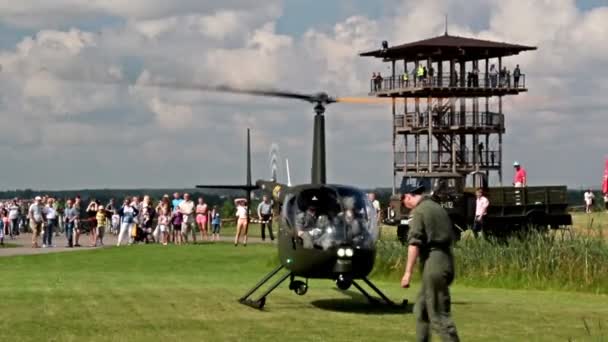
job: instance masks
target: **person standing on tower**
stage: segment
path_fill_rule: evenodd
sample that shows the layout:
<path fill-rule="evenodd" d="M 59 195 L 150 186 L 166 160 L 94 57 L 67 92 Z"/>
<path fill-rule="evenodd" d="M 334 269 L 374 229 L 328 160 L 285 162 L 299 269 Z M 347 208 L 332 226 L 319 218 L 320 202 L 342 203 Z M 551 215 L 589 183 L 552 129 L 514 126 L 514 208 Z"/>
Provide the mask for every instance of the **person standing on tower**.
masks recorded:
<path fill-rule="evenodd" d="M 517 64 L 516 67 L 513 72 L 514 82 L 514 87 L 517 88 L 518 88 L 519 81 L 520 75 L 521 77 L 521 72 L 519 66 L 519 64 Z"/>
<path fill-rule="evenodd" d="M 496 69 L 494 64 L 492 64 L 489 71 L 489 74 L 491 86 L 492 88 L 496 88 L 497 84 L 498 72 Z"/>
<path fill-rule="evenodd" d="M 421 64 L 419 64 L 416 70 L 416 77 L 415 81 L 422 83 L 424 76 L 424 70 Z M 415 85 L 416 87 L 416 84 Z"/>
<path fill-rule="evenodd" d="M 518 161 L 515 161 L 513 165 L 515 169 L 514 184 L 515 187 L 526 187 L 527 185 L 527 175 L 526 170 L 522 167 L 521 166 Z"/>

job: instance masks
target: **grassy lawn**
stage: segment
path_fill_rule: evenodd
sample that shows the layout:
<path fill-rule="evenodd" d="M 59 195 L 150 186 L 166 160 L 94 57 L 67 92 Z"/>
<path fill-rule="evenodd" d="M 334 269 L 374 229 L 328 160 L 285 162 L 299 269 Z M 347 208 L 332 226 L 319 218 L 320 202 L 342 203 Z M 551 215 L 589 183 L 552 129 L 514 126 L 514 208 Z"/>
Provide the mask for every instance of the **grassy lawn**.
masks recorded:
<path fill-rule="evenodd" d="M 581 213 L 572 213 L 573 221 L 573 227 L 576 232 L 587 235 L 598 236 L 600 235 L 608 239 L 608 212 L 595 212 L 591 214 Z"/>
<path fill-rule="evenodd" d="M 608 238 L 608 212 L 596 212 L 590 215 L 578 212 L 572 214 L 573 220 L 573 227 L 576 232 L 587 234 L 594 234 L 596 235 L 602 233 Z M 397 239 L 397 226 L 380 225 L 380 235 L 382 240 L 393 241 Z M 224 237 L 234 238 L 236 231 L 236 227 L 234 223 L 227 223 L 221 228 L 220 235 Z M 260 224 L 255 223 L 251 223 L 248 230 L 248 236 L 257 238 L 261 237 L 261 229 Z M 278 220 L 273 221 L 273 228 L 275 237 L 278 235 Z M 200 237 L 200 234 L 197 229 L 197 241 Z M 269 239 L 268 233 L 266 230 L 266 238 Z"/>
<path fill-rule="evenodd" d="M 238 304 L 236 300 L 271 268 L 276 251 L 272 246 L 256 245 L 236 248 L 229 244 L 207 244 L 190 246 L 137 246 L 78 252 L 0 258 L 0 272 L 2 279 L 0 290 L 0 341 L 268 341 L 274 339 L 294 341 L 379 341 L 414 340 L 415 322 L 412 313 L 371 308 L 356 292 L 339 292 L 328 280 L 311 280 L 308 295 L 300 297 L 292 293 L 283 285 L 270 296 L 263 312 Z M 576 293 L 542 292 L 519 290 L 477 289 L 459 286 L 457 280 L 453 290 L 454 316 L 463 341 L 568 341 L 598 340 L 603 325 L 604 335 L 608 336 L 608 297 Z M 392 299 L 407 298 L 413 301 L 417 288 L 405 290 L 398 287 L 398 279 L 384 279 L 376 282 Z M 588 336 L 585 324 L 589 326 L 593 339 Z"/>

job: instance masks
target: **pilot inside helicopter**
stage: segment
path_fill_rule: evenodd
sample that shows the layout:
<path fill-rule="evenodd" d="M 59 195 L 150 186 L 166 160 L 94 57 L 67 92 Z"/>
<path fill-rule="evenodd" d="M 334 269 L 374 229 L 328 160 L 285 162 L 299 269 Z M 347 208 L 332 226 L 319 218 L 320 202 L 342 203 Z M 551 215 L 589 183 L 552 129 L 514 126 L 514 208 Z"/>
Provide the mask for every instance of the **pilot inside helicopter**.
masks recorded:
<path fill-rule="evenodd" d="M 318 198 L 313 198 L 309 204 L 304 212 L 299 212 L 296 216 L 296 228 L 297 236 L 303 240 L 304 246 L 308 248 L 312 248 L 312 240 L 310 239 L 312 231 L 316 228 L 317 224 L 318 216 Z"/>
<path fill-rule="evenodd" d="M 370 230 L 375 228 L 370 226 L 371 221 L 368 213 L 373 213 L 371 204 L 367 205 L 366 196 L 357 192 L 350 192 L 346 189 L 326 189 L 305 190 L 288 203 L 288 206 L 292 206 L 292 210 L 287 210 L 291 215 L 295 215 L 294 223 L 296 235 L 304 248 L 312 249 L 312 248 L 324 250 L 346 244 L 355 246 L 368 247 L 374 243 Z"/>

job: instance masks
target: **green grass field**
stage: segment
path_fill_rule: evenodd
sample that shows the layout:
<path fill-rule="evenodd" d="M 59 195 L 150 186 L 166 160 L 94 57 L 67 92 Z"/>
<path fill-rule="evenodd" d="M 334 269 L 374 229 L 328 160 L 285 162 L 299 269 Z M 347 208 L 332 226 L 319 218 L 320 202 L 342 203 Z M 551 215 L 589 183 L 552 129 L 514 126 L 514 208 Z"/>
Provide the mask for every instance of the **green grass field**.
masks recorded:
<path fill-rule="evenodd" d="M 236 248 L 232 245 L 223 243 L 175 247 L 148 245 L 30 256 L 0 258 L 1 287 L 0 293 L 0 341 L 268 341 L 277 340 L 302 341 L 414 341 L 415 321 L 412 313 L 373 308 L 356 292 L 340 292 L 328 280 L 311 280 L 308 295 L 296 296 L 283 285 L 269 297 L 265 310 L 261 312 L 237 303 L 237 299 L 272 267 L 277 249 L 267 245 L 252 245 Z M 608 296 L 577 293 L 468 288 L 460 285 L 457 278 L 453 291 L 453 313 L 463 341 L 599 341 L 601 335 L 608 336 Z M 376 282 L 393 299 L 414 299 L 418 287 L 407 290 L 399 288 L 398 279 L 384 279 Z"/>

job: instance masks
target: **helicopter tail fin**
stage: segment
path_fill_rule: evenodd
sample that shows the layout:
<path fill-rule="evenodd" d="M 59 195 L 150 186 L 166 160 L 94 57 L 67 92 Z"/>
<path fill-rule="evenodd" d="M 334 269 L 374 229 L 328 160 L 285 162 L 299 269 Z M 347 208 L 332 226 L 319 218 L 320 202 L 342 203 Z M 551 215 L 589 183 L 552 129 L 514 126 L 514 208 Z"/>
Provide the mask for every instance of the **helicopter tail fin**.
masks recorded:
<path fill-rule="evenodd" d="M 287 185 L 289 186 L 293 185 L 291 183 L 290 173 L 289 162 L 287 158 L 286 160 L 286 167 L 287 181 Z"/>
<path fill-rule="evenodd" d="M 196 188 L 213 189 L 241 190 L 247 191 L 247 198 L 250 202 L 251 198 L 251 192 L 259 188 L 257 185 L 252 183 L 251 151 L 250 130 L 248 127 L 247 132 L 246 159 L 246 180 L 244 185 L 197 185 Z"/>
<path fill-rule="evenodd" d="M 247 132 L 247 152 L 246 150 L 247 156 L 247 168 L 246 183 L 249 187 L 252 186 L 252 177 L 251 156 L 251 149 L 250 134 L 250 130 L 248 127 Z"/>

